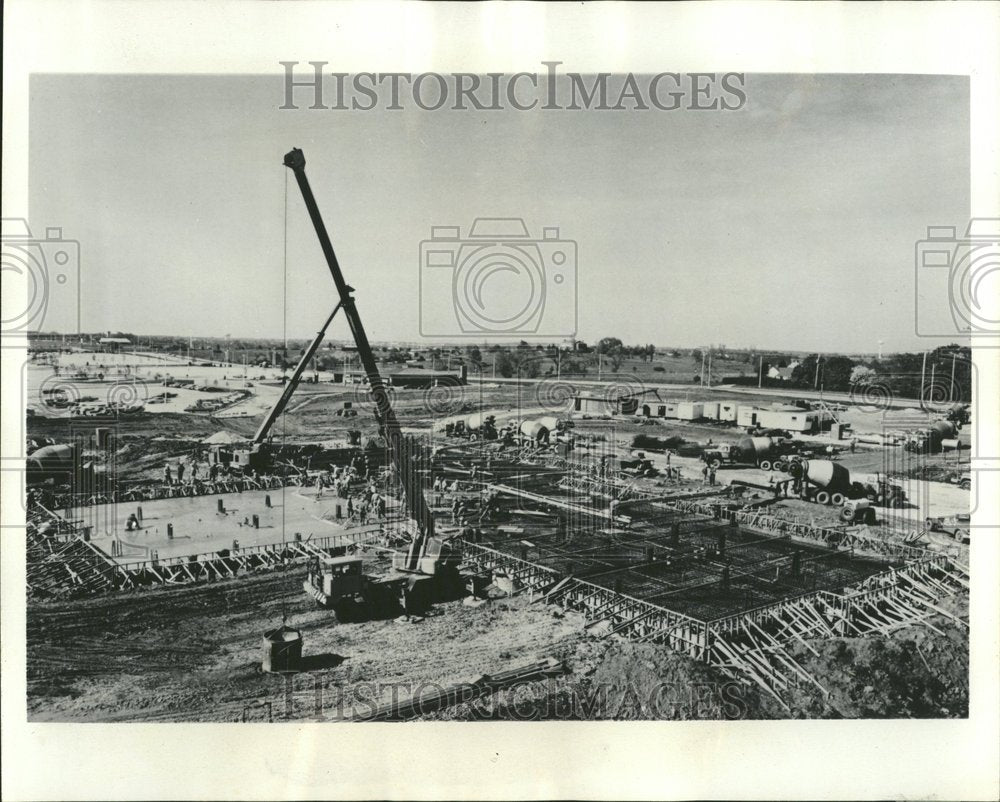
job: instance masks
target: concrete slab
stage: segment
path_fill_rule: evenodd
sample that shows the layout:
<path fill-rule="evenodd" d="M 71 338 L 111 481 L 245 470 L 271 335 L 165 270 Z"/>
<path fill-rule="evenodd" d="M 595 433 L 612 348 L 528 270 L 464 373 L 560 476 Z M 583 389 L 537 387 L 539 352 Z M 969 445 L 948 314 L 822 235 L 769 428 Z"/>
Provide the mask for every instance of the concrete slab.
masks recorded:
<path fill-rule="evenodd" d="M 346 513 L 346 501 L 328 492 L 318 500 L 314 488 L 287 487 L 273 490 L 149 501 L 138 504 L 102 505 L 61 512 L 68 518 L 82 518 L 85 525 L 92 526 L 92 542 L 110 554 L 112 541 L 117 540 L 122 544 L 122 559 L 146 559 L 154 549 L 163 558 L 218 551 L 225 548 L 232 549 L 234 539 L 243 548 L 294 540 L 297 532 L 305 540 L 311 537 L 320 538 L 345 533 L 344 527 L 335 521 L 336 504 L 340 504 Z M 126 522 L 140 505 L 143 512 L 142 528 L 137 531 L 126 531 Z M 173 525 L 173 539 L 167 537 L 167 524 Z M 252 521 L 255 514 L 259 517 L 259 528 L 253 528 Z M 270 495 L 272 507 L 265 506 L 265 495 Z M 218 504 L 221 499 L 226 512 L 218 513 Z"/>

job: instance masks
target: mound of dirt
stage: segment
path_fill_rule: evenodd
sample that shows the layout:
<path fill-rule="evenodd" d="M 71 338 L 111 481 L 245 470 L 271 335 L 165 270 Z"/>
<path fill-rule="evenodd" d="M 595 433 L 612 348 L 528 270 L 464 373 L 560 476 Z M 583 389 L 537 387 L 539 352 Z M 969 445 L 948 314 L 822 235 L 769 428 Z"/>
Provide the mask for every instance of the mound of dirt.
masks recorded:
<path fill-rule="evenodd" d="M 803 717 L 884 718 L 962 718 L 968 716 L 969 680 L 969 647 L 967 634 L 955 627 L 935 621 L 934 625 L 943 635 L 923 627 L 911 627 L 890 636 L 810 641 L 818 656 L 801 646 L 793 653 L 796 660 L 830 692 L 826 698 L 818 691 L 793 695 L 793 711 Z"/>
<path fill-rule="evenodd" d="M 504 690 L 488 698 L 442 711 L 433 718 L 456 720 L 682 720 L 772 718 L 784 714 L 745 685 L 728 680 L 706 664 L 674 653 L 661 646 L 617 640 L 584 639 L 552 655 L 566 662 L 569 674 Z"/>

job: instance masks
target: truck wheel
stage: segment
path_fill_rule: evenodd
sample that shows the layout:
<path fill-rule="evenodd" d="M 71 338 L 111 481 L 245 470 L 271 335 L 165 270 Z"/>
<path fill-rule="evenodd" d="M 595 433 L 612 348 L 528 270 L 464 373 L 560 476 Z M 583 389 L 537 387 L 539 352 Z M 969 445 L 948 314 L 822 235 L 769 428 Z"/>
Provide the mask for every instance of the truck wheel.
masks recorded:
<path fill-rule="evenodd" d="M 721 467 L 721 461 L 717 458 L 715 458 L 710 461 L 710 467 L 717 470 Z"/>
<path fill-rule="evenodd" d="M 959 482 L 959 488 L 965 490 L 971 490 L 971 479 L 964 479 Z"/>
<path fill-rule="evenodd" d="M 779 461 L 776 466 L 777 470 L 784 473 L 788 473 L 789 466 L 787 462 L 783 461 Z"/>
<path fill-rule="evenodd" d="M 816 493 L 815 499 L 816 503 L 824 505 L 828 505 L 830 502 L 830 493 L 824 490 L 821 490 Z"/>
<path fill-rule="evenodd" d="M 831 495 L 831 504 L 835 506 L 842 506 L 847 498 L 843 494 L 838 492 Z"/>
<path fill-rule="evenodd" d="M 796 479 L 801 478 L 802 474 L 803 474 L 802 463 L 798 461 L 794 461 L 788 464 L 788 472 L 792 477 Z"/>
<path fill-rule="evenodd" d="M 846 523 L 851 523 L 855 516 L 855 511 L 851 507 L 845 506 L 841 508 L 840 515 L 841 520 Z"/>
<path fill-rule="evenodd" d="M 759 468 L 765 471 L 770 471 L 772 467 L 771 461 L 767 460 L 761 460 L 759 463 Z"/>

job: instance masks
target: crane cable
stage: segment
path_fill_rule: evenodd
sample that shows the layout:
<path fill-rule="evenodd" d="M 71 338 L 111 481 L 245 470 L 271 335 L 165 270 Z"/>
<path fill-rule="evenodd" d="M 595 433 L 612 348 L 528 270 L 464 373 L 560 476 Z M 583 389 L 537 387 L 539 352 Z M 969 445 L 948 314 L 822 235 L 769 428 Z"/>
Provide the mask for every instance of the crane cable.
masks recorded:
<path fill-rule="evenodd" d="M 283 246 L 283 343 L 285 350 L 287 350 L 287 281 L 288 209 L 288 169 L 283 169 L 284 179 Z M 282 536 L 285 540 L 286 532 L 286 484 L 282 481 L 282 503 L 281 507 L 282 529 Z M 282 414 L 281 419 L 281 443 L 285 446 L 287 433 L 287 418 Z"/>

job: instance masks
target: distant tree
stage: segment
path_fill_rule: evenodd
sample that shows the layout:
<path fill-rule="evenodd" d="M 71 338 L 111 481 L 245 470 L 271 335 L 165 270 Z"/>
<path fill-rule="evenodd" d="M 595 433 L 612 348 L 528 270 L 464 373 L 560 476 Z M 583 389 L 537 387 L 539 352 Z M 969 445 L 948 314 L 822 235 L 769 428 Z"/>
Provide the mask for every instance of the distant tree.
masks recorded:
<path fill-rule="evenodd" d="M 859 364 L 852 369 L 849 382 L 852 385 L 858 385 L 862 386 L 870 384 L 874 381 L 878 374 L 874 369 L 865 365 Z"/>
<path fill-rule="evenodd" d="M 844 356 L 833 356 L 825 360 L 821 368 L 821 385 L 828 390 L 849 390 L 852 372 L 855 364 L 853 360 Z"/>
<path fill-rule="evenodd" d="M 509 352 L 505 350 L 501 350 L 496 355 L 495 364 L 497 373 L 504 378 L 509 378 L 513 376 L 516 369 L 516 365 Z"/>
<path fill-rule="evenodd" d="M 623 344 L 619 338 L 614 337 L 603 337 L 598 343 L 596 347 L 597 354 L 610 354 L 613 350 L 621 351 Z"/>

